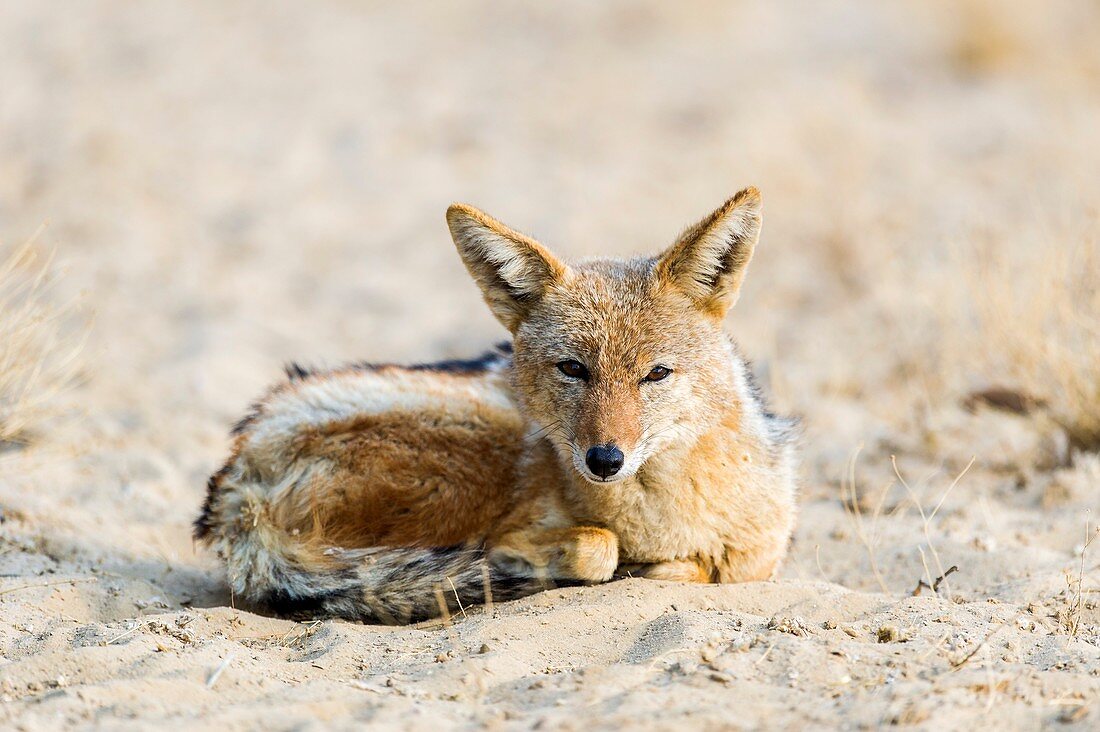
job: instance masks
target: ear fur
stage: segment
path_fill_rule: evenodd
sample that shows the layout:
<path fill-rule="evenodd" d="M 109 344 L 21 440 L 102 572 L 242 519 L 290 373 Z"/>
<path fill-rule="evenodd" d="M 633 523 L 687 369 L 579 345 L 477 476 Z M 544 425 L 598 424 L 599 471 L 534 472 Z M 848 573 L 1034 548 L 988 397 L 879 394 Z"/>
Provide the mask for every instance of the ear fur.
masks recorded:
<path fill-rule="evenodd" d="M 672 284 L 691 298 L 701 310 L 720 319 L 736 303 L 747 266 L 752 256 L 761 228 L 761 198 L 757 188 L 749 187 L 739 192 L 707 217 L 687 229 L 672 246 L 659 257 L 656 268 L 656 275 L 660 281 Z"/>
<path fill-rule="evenodd" d="M 454 204 L 447 209 L 447 221 L 452 237 L 465 266 L 481 289 L 485 300 L 496 317 L 509 331 L 514 332 L 533 306 L 551 285 L 564 280 L 569 269 L 539 243 L 509 228 L 476 208 L 461 204 Z"/>

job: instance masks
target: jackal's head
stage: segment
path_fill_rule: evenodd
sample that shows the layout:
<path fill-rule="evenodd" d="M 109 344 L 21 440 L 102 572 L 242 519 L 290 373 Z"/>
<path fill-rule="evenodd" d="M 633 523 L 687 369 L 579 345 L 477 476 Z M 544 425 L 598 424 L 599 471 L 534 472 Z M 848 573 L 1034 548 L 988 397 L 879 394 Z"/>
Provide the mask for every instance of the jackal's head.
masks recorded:
<path fill-rule="evenodd" d="M 633 475 L 653 454 L 689 442 L 718 420 L 740 408 L 735 389 L 732 345 L 722 332 L 722 318 L 735 302 L 761 227 L 759 192 L 749 187 L 733 197 L 703 220 L 687 229 L 671 247 L 658 256 L 628 260 L 594 260 L 566 265 L 540 244 L 471 207 L 455 204 L 447 212 L 448 225 L 464 263 L 481 288 L 492 312 L 514 335 L 514 381 L 522 407 L 540 435 L 552 442 L 565 462 L 591 483 L 613 482 Z"/>

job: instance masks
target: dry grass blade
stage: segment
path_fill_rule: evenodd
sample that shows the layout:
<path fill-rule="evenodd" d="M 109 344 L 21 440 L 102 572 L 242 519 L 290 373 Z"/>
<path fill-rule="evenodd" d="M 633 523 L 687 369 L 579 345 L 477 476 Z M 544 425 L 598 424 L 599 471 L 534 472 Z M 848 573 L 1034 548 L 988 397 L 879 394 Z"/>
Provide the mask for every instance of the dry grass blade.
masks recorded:
<path fill-rule="evenodd" d="M 1090 529 L 1090 522 L 1086 519 L 1085 530 L 1085 539 L 1079 554 L 1079 565 L 1077 577 L 1070 580 L 1071 594 L 1069 605 L 1065 614 L 1064 626 L 1067 633 L 1072 636 L 1076 636 L 1079 632 L 1081 627 L 1081 618 L 1085 603 L 1084 597 L 1086 593 L 1084 589 L 1085 569 L 1085 556 L 1089 548 L 1100 532 L 1100 527 Z"/>
<path fill-rule="evenodd" d="M 229 653 L 222 662 L 210 675 L 207 680 L 205 685 L 207 689 L 212 689 L 220 677 L 232 661 L 235 654 Z"/>
<path fill-rule="evenodd" d="M 323 620 L 317 619 L 299 625 L 293 628 L 285 634 L 279 639 L 278 644 L 284 647 L 289 647 L 295 645 L 312 636 L 316 630 L 323 622 Z"/>
<path fill-rule="evenodd" d="M 493 613 L 493 596 L 491 584 L 491 576 L 488 563 L 482 563 L 481 570 L 483 584 L 485 612 L 491 617 Z"/>
<path fill-rule="evenodd" d="M 448 575 L 447 580 L 456 599 L 457 605 L 463 617 L 467 617 L 467 614 L 452 579 Z"/>
<path fill-rule="evenodd" d="M 64 580 L 47 582 L 26 584 L 2 590 L 0 590 L 0 596 L 27 589 L 40 588 L 54 586 L 80 584 L 97 581 L 97 578 L 78 578 L 76 579 Z"/>
<path fill-rule="evenodd" d="M 870 533 L 868 533 L 856 485 L 856 465 L 863 446 L 861 445 L 854 450 L 849 462 L 847 475 L 842 478 L 841 489 L 842 504 L 852 520 L 857 536 L 867 552 L 872 572 L 883 594 L 890 594 L 878 567 L 875 551 L 877 540 L 877 526 L 889 487 L 883 490 L 873 512 Z"/>
<path fill-rule="evenodd" d="M 138 622 L 131 628 L 113 637 L 105 642 L 105 645 L 111 645 L 124 638 L 130 635 L 139 629 L 145 626 L 148 621 Z"/>
<path fill-rule="evenodd" d="M 453 627 L 452 616 L 444 595 L 442 584 L 438 582 L 434 589 L 435 594 L 440 613 L 440 619 L 452 644 L 457 645 L 458 639 Z"/>
<path fill-rule="evenodd" d="M 991 631 L 967 653 L 961 657 L 950 661 L 953 670 L 957 670 L 963 667 L 983 649 L 995 635 L 1008 626 L 1008 623 L 1002 623 L 996 627 Z"/>
<path fill-rule="evenodd" d="M 931 513 L 926 514 L 918 496 L 901 474 L 897 464 L 896 456 L 891 456 L 891 462 L 895 475 L 906 491 L 919 513 L 922 520 L 922 528 L 925 540 L 932 555 L 938 574 L 938 578 L 934 579 L 926 561 L 923 548 L 917 547 L 922 559 L 926 576 L 924 580 L 919 581 L 917 589 L 913 594 L 918 594 L 922 584 L 937 593 L 940 585 L 957 567 L 945 570 L 935 547 L 931 534 L 931 522 L 939 512 L 947 498 L 976 462 L 976 457 L 973 457 L 963 470 L 958 474 L 942 495 Z"/>
<path fill-rule="evenodd" d="M 55 273 L 53 252 L 43 256 L 36 244 L 41 228 L 25 244 L 0 257 L 0 442 L 14 442 L 24 440 L 27 429 L 50 413 L 54 398 L 73 382 L 79 366 L 78 357 L 82 350 L 86 334 L 70 337 L 63 336 L 63 321 L 72 313 L 72 304 L 56 304 L 51 291 Z"/>

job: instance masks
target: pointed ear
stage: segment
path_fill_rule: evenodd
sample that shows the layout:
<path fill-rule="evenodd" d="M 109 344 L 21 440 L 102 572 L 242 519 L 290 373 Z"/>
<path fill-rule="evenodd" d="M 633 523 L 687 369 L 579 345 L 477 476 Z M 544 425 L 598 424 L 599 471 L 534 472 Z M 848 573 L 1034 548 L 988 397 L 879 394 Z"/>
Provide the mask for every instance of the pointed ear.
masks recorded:
<path fill-rule="evenodd" d="M 656 268 L 657 278 L 678 288 L 690 297 L 701 310 L 717 318 L 722 318 L 737 300 L 742 282 L 761 230 L 760 195 L 756 188 L 750 187 L 741 191 L 704 219 L 686 230 L 679 238 L 677 242 L 659 257 Z"/>
<path fill-rule="evenodd" d="M 447 221 L 453 240 L 466 267 L 481 289 L 485 300 L 494 314 L 509 331 L 514 332 L 532 308 L 552 285 L 563 280 L 568 272 L 568 268 L 539 243 L 507 227 L 476 208 L 455 203 L 447 210 Z"/>

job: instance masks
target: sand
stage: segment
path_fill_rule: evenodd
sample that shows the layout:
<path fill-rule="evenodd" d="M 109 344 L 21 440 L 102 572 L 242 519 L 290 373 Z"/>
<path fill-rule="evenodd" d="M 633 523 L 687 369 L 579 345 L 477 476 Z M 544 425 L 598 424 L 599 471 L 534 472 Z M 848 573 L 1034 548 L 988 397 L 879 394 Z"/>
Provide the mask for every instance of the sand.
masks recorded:
<path fill-rule="evenodd" d="M 0 243 L 15 246 L 48 221 L 40 246 L 58 249 L 57 298 L 78 307 L 63 327 L 72 339 L 91 321 L 78 382 L 57 398 L 55 414 L 0 454 L 0 726 L 16 729 L 311 728 L 754 728 L 1030 728 L 1100 724 L 1100 542 L 1084 547 L 1100 506 L 1100 456 L 1072 449 L 1046 422 L 962 403 L 968 391 L 992 383 L 967 306 L 978 296 L 962 274 L 975 241 L 1011 252 L 1052 252 L 1094 221 L 1100 153 L 1100 18 L 1087 3 L 752 3 L 121 3 L 6 3 L 0 12 Z M 651 252 L 739 188 L 754 183 L 765 195 L 764 239 L 728 328 L 753 358 L 778 408 L 801 415 L 805 426 L 801 514 L 790 558 L 775 582 L 698 587 L 640 580 L 553 591 L 420 627 L 373 627 L 329 620 L 297 624 L 235 608 L 214 558 L 190 542 L 207 475 L 227 452 L 227 429 L 287 361 L 422 360 L 471 354 L 502 336 L 447 240 L 442 211 L 453 199 L 472 202 L 571 257 Z"/>

